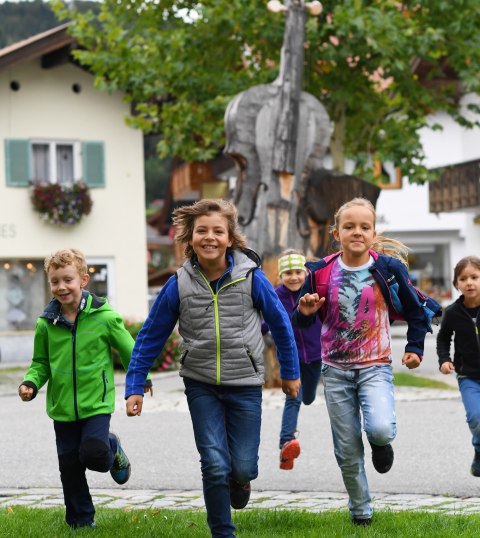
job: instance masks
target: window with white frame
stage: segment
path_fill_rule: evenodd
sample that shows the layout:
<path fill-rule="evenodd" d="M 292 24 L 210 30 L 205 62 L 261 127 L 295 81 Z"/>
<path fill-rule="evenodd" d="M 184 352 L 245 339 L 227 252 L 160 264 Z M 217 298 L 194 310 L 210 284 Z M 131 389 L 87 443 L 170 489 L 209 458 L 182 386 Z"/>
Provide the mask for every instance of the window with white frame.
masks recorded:
<path fill-rule="evenodd" d="M 69 185 L 77 181 L 82 181 L 91 188 L 105 188 L 105 154 L 104 141 L 79 141 L 40 139 L 5 139 L 6 186 L 11 187 L 27 187 L 33 183 L 47 183 Z"/>
<path fill-rule="evenodd" d="M 47 183 L 56 183 L 66 185 L 71 185 L 74 181 L 80 177 L 79 165 L 80 157 L 79 142 L 40 141 L 33 140 L 31 144 L 32 172 L 34 182 Z"/>

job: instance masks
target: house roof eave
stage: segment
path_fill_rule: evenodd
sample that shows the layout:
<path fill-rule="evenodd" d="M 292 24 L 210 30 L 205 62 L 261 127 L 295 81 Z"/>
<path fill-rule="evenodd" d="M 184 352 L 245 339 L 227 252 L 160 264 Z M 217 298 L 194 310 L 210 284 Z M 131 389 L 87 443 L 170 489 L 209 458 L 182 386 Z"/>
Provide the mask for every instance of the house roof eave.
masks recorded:
<path fill-rule="evenodd" d="M 0 71 L 17 64 L 33 60 L 65 47 L 74 45 L 75 40 L 68 32 L 69 22 L 8 46 L 0 50 Z"/>

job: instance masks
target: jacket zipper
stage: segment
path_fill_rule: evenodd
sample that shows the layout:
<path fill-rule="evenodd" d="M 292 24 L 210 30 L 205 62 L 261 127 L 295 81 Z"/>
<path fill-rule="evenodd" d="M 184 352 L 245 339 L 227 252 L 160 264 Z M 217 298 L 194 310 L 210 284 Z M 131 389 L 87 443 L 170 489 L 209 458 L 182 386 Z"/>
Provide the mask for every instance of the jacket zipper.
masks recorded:
<path fill-rule="evenodd" d="M 207 311 L 213 303 L 214 310 L 215 330 L 216 346 L 216 384 L 219 385 L 221 384 L 221 356 L 220 333 L 219 321 L 218 302 L 218 297 L 219 293 L 231 285 L 246 279 L 246 277 L 243 277 L 236 280 L 232 281 L 227 284 L 223 286 L 215 293 L 213 291 L 208 280 L 201 270 L 199 270 L 199 273 L 207 285 L 208 288 L 212 294 L 212 301 L 206 308 Z"/>
<path fill-rule="evenodd" d="M 77 387 L 76 364 L 76 334 L 78 318 L 78 313 L 74 323 L 72 334 L 72 345 L 73 349 L 72 356 L 72 362 L 73 388 L 74 408 L 76 420 L 79 420 L 78 404 L 77 393 Z"/>

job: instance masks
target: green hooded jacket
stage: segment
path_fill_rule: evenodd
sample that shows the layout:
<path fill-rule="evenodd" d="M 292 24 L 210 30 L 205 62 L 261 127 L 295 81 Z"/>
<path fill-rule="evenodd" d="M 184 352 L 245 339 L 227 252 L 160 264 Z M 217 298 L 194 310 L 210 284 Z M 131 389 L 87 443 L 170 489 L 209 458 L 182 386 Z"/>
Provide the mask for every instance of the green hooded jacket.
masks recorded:
<path fill-rule="evenodd" d="M 48 381 L 46 403 L 48 417 L 58 421 L 68 422 L 86 418 L 100 414 L 113 414 L 115 405 L 114 368 L 111 347 L 116 348 L 126 371 L 128 367 L 134 343 L 134 339 L 126 329 L 121 316 L 111 308 L 106 300 L 84 291 L 75 323 L 71 324 L 61 316 L 60 303 L 55 298 L 49 303 L 37 321 L 35 333 L 32 363 L 21 383 L 34 388 L 34 396 L 43 385 Z"/>

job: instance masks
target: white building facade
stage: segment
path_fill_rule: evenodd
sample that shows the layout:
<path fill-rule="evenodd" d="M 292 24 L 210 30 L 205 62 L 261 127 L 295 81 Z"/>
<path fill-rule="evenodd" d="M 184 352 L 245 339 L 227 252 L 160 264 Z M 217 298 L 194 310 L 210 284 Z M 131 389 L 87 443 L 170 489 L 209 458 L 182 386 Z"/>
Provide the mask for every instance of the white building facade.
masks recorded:
<path fill-rule="evenodd" d="M 91 271 L 91 291 L 108 298 L 113 307 L 126 319 L 144 320 L 148 309 L 143 144 L 143 133 L 126 126 L 128 107 L 121 93 L 108 94 L 95 89 L 93 76 L 71 61 L 54 61 L 69 39 L 63 27 L 45 33 L 0 51 L 0 362 L 9 361 L 12 353 L 28 353 L 29 348 L 19 344 L 31 341 L 36 319 L 51 296 L 42 266 L 45 256 L 61 248 L 75 247 L 84 252 Z M 91 212 L 76 225 L 53 225 L 43 220 L 32 208 L 30 196 L 31 183 L 40 182 L 70 185 L 79 180 L 89 185 L 93 206 Z"/>
<path fill-rule="evenodd" d="M 429 186 L 410 184 L 405 177 L 401 189 L 383 189 L 377 202 L 378 230 L 402 241 L 411 248 L 411 273 L 417 280 L 418 285 L 447 304 L 458 296 L 452 284 L 454 266 L 463 257 L 469 255 L 480 256 L 480 226 L 474 222 L 480 211 L 480 207 L 474 205 L 461 211 L 434 213 L 429 212 Z M 480 159 L 480 128 L 467 129 L 460 126 L 445 114 L 437 114 L 430 120 L 443 126 L 443 130 L 437 132 L 426 128 L 422 133 L 422 142 L 427 159 L 427 167 L 431 169 L 455 165 Z M 463 101 L 464 106 L 473 99 L 478 103 L 478 98 L 470 96 Z M 480 166 L 478 179 L 480 182 Z"/>

